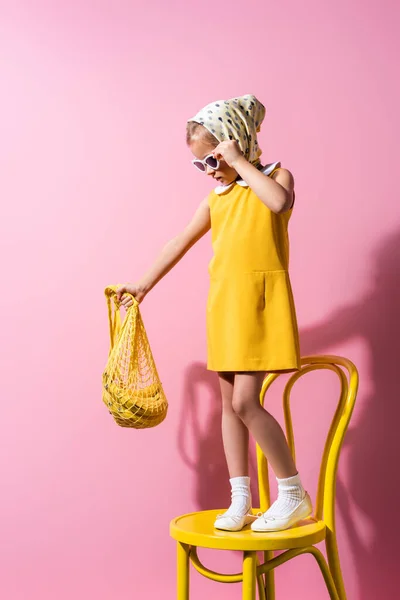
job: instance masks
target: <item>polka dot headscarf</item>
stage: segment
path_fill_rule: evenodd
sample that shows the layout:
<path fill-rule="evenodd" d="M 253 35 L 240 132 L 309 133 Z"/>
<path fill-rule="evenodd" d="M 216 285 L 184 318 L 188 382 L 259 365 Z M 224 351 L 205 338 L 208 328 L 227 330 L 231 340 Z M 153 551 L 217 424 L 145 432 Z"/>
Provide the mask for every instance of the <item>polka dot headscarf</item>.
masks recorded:
<path fill-rule="evenodd" d="M 266 109 L 257 99 L 254 95 L 247 95 L 227 100 L 223 100 L 210 103 L 198 112 L 193 118 L 189 119 L 202 125 L 217 138 L 219 142 L 232 140 L 236 140 L 246 159 L 251 163 L 257 165 L 261 154 L 261 150 L 258 145 L 257 136 L 265 116 Z"/>

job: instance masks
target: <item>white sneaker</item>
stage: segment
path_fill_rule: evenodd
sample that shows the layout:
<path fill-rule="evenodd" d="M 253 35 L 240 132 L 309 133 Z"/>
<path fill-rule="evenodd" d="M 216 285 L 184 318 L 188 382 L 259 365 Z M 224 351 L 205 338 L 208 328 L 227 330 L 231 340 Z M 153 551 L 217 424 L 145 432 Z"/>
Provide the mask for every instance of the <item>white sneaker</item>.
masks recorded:
<path fill-rule="evenodd" d="M 220 530 L 231 531 L 233 532 L 242 530 L 245 526 L 253 522 L 256 518 L 251 512 L 251 508 L 250 511 L 243 516 L 235 515 L 218 515 L 214 524 L 215 528 Z"/>
<path fill-rule="evenodd" d="M 312 505 L 310 497 L 307 492 L 303 499 L 293 511 L 283 517 L 275 516 L 269 516 L 268 511 L 254 521 L 251 526 L 252 531 L 259 532 L 268 532 L 286 530 L 295 525 L 302 520 L 308 518 L 312 513 Z"/>

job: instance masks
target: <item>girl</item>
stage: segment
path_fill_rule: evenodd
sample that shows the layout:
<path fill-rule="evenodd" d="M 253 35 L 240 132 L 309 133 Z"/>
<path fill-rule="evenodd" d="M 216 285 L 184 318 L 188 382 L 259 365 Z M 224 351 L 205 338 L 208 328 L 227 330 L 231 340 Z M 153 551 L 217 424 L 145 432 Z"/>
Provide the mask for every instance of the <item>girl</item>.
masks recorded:
<path fill-rule="evenodd" d="M 237 532 L 250 522 L 253 531 L 275 531 L 289 528 L 312 513 L 311 500 L 303 488 L 280 424 L 259 404 L 259 395 L 266 372 L 298 370 L 300 364 L 297 322 L 288 272 L 289 247 L 287 230 L 294 203 L 294 182 L 291 173 L 275 163 L 262 166 L 259 160 L 261 153 L 256 136 L 265 115 L 265 108 L 252 94 L 228 100 L 212 102 L 187 122 L 187 143 L 194 156 L 193 165 L 217 182 L 217 186 L 200 205 L 191 221 L 184 230 L 167 244 L 149 271 L 137 283 L 123 285 L 118 290 L 118 298 L 127 309 L 132 302 L 127 292 L 141 302 L 149 291 L 175 266 L 192 246 L 211 229 L 214 256 L 210 264 L 210 287 L 207 310 L 208 369 L 218 372 L 223 406 L 222 433 L 232 492 L 232 501 L 228 510 L 216 519 L 215 528 Z M 256 518 L 252 514 L 248 458 L 249 431 L 257 441 L 277 476 L 278 498 L 262 517 Z"/>

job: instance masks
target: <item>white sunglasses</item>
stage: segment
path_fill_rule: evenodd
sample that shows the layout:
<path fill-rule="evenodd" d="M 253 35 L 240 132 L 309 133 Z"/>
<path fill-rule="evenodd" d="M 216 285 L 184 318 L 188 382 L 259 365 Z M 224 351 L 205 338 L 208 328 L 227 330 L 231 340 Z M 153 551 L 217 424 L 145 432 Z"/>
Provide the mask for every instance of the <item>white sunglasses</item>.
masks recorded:
<path fill-rule="evenodd" d="M 216 170 L 218 169 L 220 164 L 218 159 L 217 159 L 212 155 L 214 154 L 208 154 L 203 160 L 197 159 L 192 160 L 192 164 L 198 169 L 203 172 L 206 172 L 207 167 L 211 168 L 212 170 Z"/>

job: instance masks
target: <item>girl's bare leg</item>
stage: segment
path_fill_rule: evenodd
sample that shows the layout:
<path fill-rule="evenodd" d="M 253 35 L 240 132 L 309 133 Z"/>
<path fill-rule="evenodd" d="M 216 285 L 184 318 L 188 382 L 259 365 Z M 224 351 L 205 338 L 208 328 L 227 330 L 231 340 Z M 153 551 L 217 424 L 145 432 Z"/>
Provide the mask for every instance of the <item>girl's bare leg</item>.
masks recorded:
<path fill-rule="evenodd" d="M 219 378 L 222 397 L 222 432 L 224 447 L 230 478 L 232 500 L 229 509 L 217 518 L 215 522 L 215 528 L 230 531 L 238 531 L 255 519 L 248 515 L 251 511 L 251 500 L 250 481 L 248 474 L 249 432 L 242 420 L 235 412 L 232 405 L 233 398 L 235 377 L 235 373 L 219 373 Z"/>
<path fill-rule="evenodd" d="M 282 428 L 272 415 L 267 412 L 260 404 L 259 399 L 264 373 L 253 372 L 249 373 L 236 373 L 235 377 L 232 403 L 233 409 L 247 427 L 267 458 L 277 477 L 278 483 L 278 498 L 266 512 L 252 524 L 252 530 L 261 532 L 282 530 L 294 525 L 311 514 L 312 510 L 311 500 L 302 485 Z"/>
<path fill-rule="evenodd" d="M 248 429 L 240 417 L 233 409 L 232 403 L 235 377 L 235 373 L 219 373 L 219 379 L 222 398 L 222 434 L 224 449 L 230 476 L 232 478 L 244 476 L 248 476 L 249 468 L 248 462 L 249 448 L 249 434 Z"/>
<path fill-rule="evenodd" d="M 261 372 L 251 372 L 247 373 L 237 373 L 235 377 L 232 404 L 233 410 L 250 432 L 260 447 L 278 478 L 287 478 L 297 474 L 297 470 L 289 449 L 285 436 L 281 427 L 274 417 L 261 406 L 259 399 L 262 384 L 265 374 Z"/>

